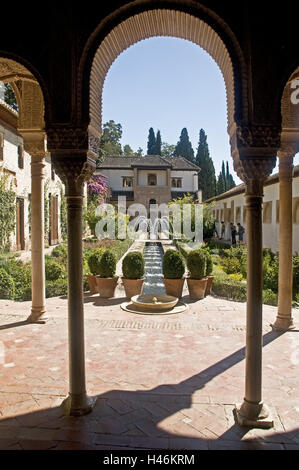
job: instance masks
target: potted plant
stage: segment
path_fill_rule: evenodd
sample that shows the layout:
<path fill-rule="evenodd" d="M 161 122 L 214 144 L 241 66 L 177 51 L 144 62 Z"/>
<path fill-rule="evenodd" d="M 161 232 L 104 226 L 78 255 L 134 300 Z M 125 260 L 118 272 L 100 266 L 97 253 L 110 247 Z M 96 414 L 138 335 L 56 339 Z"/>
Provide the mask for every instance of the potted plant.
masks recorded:
<path fill-rule="evenodd" d="M 130 298 L 141 293 L 144 281 L 145 262 L 142 252 L 132 251 L 127 254 L 124 258 L 122 262 L 122 270 L 123 274 L 122 281 L 125 289 L 126 297 Z"/>
<path fill-rule="evenodd" d="M 187 278 L 187 282 L 189 291 L 190 299 L 196 300 L 203 299 L 205 295 L 207 281 L 206 274 L 206 256 L 204 252 L 200 250 L 191 250 L 187 256 L 187 265 L 189 272 L 189 278 Z"/>
<path fill-rule="evenodd" d="M 95 250 L 88 258 L 87 261 L 89 269 L 91 274 L 87 274 L 87 278 L 89 286 L 90 292 L 93 294 L 98 293 L 97 283 L 96 276 L 100 274 L 99 273 L 100 268 L 99 268 L 102 251 L 102 250 L 97 249 L 99 250 Z"/>
<path fill-rule="evenodd" d="M 99 275 L 96 276 L 97 285 L 100 296 L 104 298 L 109 298 L 114 297 L 115 291 L 117 284 L 118 280 L 118 276 L 115 276 L 116 268 L 116 259 L 114 255 L 111 250 L 105 250 L 102 255 L 99 264 Z"/>
<path fill-rule="evenodd" d="M 171 249 L 168 249 L 164 255 L 162 264 L 164 285 L 165 285 L 166 294 L 169 295 L 180 298 L 182 297 L 183 286 L 184 284 L 185 262 L 183 257 L 179 251 Z"/>
<path fill-rule="evenodd" d="M 209 295 L 211 291 L 212 284 L 213 282 L 214 276 L 212 276 L 213 268 L 213 263 L 211 254 L 207 252 L 206 255 L 206 270 L 207 284 L 206 288 L 205 295 Z"/>

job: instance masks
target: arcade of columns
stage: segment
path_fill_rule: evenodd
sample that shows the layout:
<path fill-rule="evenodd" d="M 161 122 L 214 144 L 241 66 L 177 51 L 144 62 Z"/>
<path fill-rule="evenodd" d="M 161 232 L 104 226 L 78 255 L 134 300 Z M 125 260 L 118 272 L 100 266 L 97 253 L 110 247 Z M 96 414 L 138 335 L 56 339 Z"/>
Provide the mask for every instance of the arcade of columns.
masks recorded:
<path fill-rule="evenodd" d="M 66 413 L 76 416 L 83 415 L 91 410 L 92 404 L 86 394 L 85 377 L 84 327 L 82 277 L 82 220 L 83 186 L 95 169 L 95 162 L 99 144 L 99 136 L 90 131 L 94 127 L 80 126 L 54 126 L 44 123 L 44 106 L 42 93 L 39 85 L 33 76 L 24 68 L 17 63 L 18 70 L 12 70 L 12 61 L 3 59 L 0 80 L 11 82 L 17 97 L 19 105 L 18 129 L 24 140 L 24 148 L 31 156 L 32 179 L 31 196 L 32 218 L 31 222 L 32 260 L 32 310 L 28 322 L 45 322 L 44 228 L 43 217 L 43 173 L 45 154 L 50 151 L 53 164 L 66 189 L 68 228 L 68 296 L 69 360 L 69 395 L 65 402 Z M 246 370 L 245 375 L 245 399 L 237 411 L 239 424 L 266 427 L 273 427 L 273 422 L 262 400 L 262 216 L 263 184 L 275 166 L 277 154 L 279 158 L 280 204 L 279 304 L 277 318 L 272 327 L 279 330 L 287 330 L 293 327 L 291 310 L 292 292 L 292 183 L 293 157 L 298 151 L 299 134 L 292 124 L 283 122 L 283 129 L 273 125 L 246 125 L 241 124 L 230 126 L 231 147 L 235 170 L 246 186 L 247 247 L 248 251 L 247 282 Z"/>

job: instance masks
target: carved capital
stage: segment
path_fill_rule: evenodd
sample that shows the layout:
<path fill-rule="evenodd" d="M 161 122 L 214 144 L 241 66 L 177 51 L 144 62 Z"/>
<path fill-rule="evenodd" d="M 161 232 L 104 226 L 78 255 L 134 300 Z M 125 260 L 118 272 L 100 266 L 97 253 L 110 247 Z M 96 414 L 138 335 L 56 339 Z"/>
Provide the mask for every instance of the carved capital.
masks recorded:
<path fill-rule="evenodd" d="M 294 144 L 288 143 L 283 143 L 279 149 L 277 153 L 278 157 L 279 157 L 280 161 L 286 159 L 292 159 L 293 161 L 293 158 L 296 153 L 296 149 Z"/>
<path fill-rule="evenodd" d="M 234 166 L 235 170 L 240 178 L 245 182 L 246 186 L 246 195 L 256 195 L 258 196 L 263 194 L 263 185 L 265 181 L 271 173 L 275 165 L 276 161 L 276 157 L 267 157 L 269 158 L 262 157 L 261 158 L 248 156 L 247 158 L 240 159 L 240 158 L 236 161 L 234 161 Z"/>
<path fill-rule="evenodd" d="M 41 131 L 33 131 L 25 129 L 18 129 L 23 138 L 25 151 L 33 157 L 34 156 L 40 157 L 40 156 L 44 157 L 47 154 L 46 147 L 45 132 Z"/>
<path fill-rule="evenodd" d="M 281 127 L 272 125 L 236 125 L 232 133 L 231 138 L 231 142 L 232 150 L 245 148 L 254 148 L 275 149 L 279 148 L 280 144 Z"/>
<path fill-rule="evenodd" d="M 80 127 L 64 126 L 55 126 L 47 128 L 47 147 L 50 152 L 63 153 L 63 154 L 70 153 L 70 154 L 79 153 L 85 150 L 88 150 L 88 133 L 87 128 Z"/>
<path fill-rule="evenodd" d="M 79 156 L 78 154 L 72 156 L 68 154 L 62 156 L 60 153 L 52 152 L 51 155 L 52 162 L 56 172 L 65 185 L 66 189 L 66 196 L 83 196 L 83 186 L 84 182 L 89 180 L 95 170 L 96 166 L 95 160 L 86 152 L 82 152 Z"/>

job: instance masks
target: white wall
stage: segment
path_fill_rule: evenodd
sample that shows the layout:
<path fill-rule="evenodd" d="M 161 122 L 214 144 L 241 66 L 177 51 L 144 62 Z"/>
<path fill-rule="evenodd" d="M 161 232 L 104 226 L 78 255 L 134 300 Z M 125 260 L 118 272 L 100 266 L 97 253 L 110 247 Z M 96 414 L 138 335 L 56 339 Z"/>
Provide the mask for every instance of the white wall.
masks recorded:
<path fill-rule="evenodd" d="M 122 177 L 125 176 L 131 177 L 135 176 L 133 170 L 129 170 L 125 169 L 126 170 L 118 169 L 105 169 L 97 171 L 97 173 L 101 173 L 107 177 L 107 183 L 110 188 L 115 191 L 125 190 L 132 191 L 132 188 L 128 187 L 123 187 L 122 184 Z"/>
<path fill-rule="evenodd" d="M 195 179 L 194 174 L 195 174 L 194 170 L 192 171 L 178 171 L 180 170 L 174 171 L 175 170 L 171 171 L 171 178 L 182 178 L 182 188 L 175 188 L 171 187 L 171 191 L 188 192 L 196 192 L 198 189 L 198 178 L 196 173 L 196 182 Z"/>
<path fill-rule="evenodd" d="M 274 252 L 279 252 L 279 223 L 277 223 L 276 212 L 276 204 L 279 199 L 279 183 L 277 183 L 270 185 L 264 187 L 264 196 L 263 200 L 264 208 L 266 202 L 272 202 L 272 219 L 271 223 L 263 223 L 263 244 L 264 248 L 269 248 Z M 219 211 L 219 221 L 216 222 L 216 227 L 219 235 L 221 231 L 220 227 L 221 223 L 221 209 L 224 209 L 224 204 L 227 203 L 227 208 L 231 208 L 232 200 L 234 203 L 234 212 L 236 217 L 236 211 L 237 207 L 241 207 L 241 218 L 240 222 L 245 228 L 245 241 L 246 239 L 246 223 L 244 219 L 244 214 L 245 200 L 244 193 L 233 197 L 229 197 L 220 201 L 216 201 L 212 211 Z M 299 253 L 299 224 L 293 223 L 293 253 Z M 293 178 L 293 198 L 299 198 L 299 177 Z M 230 226 L 229 221 L 226 223 L 225 240 L 230 240 Z M 237 220 L 234 217 L 235 225 Z"/>
<path fill-rule="evenodd" d="M 148 184 L 148 176 L 149 174 L 153 174 L 157 175 L 157 186 L 165 186 L 167 183 L 167 171 L 165 170 L 156 170 L 152 169 L 154 170 L 138 170 L 138 185 L 145 186 L 149 185 Z"/>

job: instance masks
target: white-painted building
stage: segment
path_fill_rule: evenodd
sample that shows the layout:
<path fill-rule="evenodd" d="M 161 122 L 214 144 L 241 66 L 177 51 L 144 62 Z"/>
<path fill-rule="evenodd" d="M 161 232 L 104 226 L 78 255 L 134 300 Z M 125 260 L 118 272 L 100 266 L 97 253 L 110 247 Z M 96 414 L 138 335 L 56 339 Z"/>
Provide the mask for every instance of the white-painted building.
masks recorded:
<path fill-rule="evenodd" d="M 246 240 L 246 216 L 245 199 L 244 194 L 246 185 L 242 184 L 214 198 L 210 199 L 205 202 L 214 202 L 212 213 L 216 220 L 216 227 L 219 235 L 221 232 L 221 222 L 225 221 L 226 229 L 224 239 L 229 241 L 231 237 L 230 230 L 230 222 L 234 223 L 235 225 L 239 222 L 245 229 L 245 235 L 244 239 Z M 269 248 L 274 252 L 279 251 L 279 181 L 278 172 L 268 178 L 264 186 L 263 211 L 263 244 L 264 248 Z M 294 167 L 293 180 L 293 203 L 292 207 L 293 221 L 293 253 L 299 253 L 299 165 Z"/>
<path fill-rule="evenodd" d="M 117 203 L 118 196 L 126 196 L 128 206 L 136 202 L 142 204 L 148 209 L 151 204 L 158 204 L 169 203 L 171 199 L 182 196 L 188 193 L 192 195 L 195 199 L 201 200 L 201 192 L 198 187 L 198 174 L 200 170 L 198 166 L 182 157 L 164 158 L 160 156 L 147 155 L 143 157 L 106 157 L 102 163 L 97 167 L 97 174 L 102 174 L 106 176 L 108 185 L 110 192 L 109 198 L 112 203 Z"/>
<path fill-rule="evenodd" d="M 11 188 L 16 193 L 16 218 L 15 233 L 11 233 L 11 250 L 26 250 L 30 249 L 30 207 L 31 185 L 31 156 L 24 149 L 23 140 L 17 129 L 17 113 L 0 98 L 0 170 L 2 175 L 6 175 Z M 45 198 L 45 243 L 52 245 L 56 244 L 61 241 L 60 218 L 60 205 L 62 185 L 61 181 L 55 173 L 52 167 L 50 156 L 46 158 L 44 171 L 45 175 L 45 188 L 44 192 Z"/>

